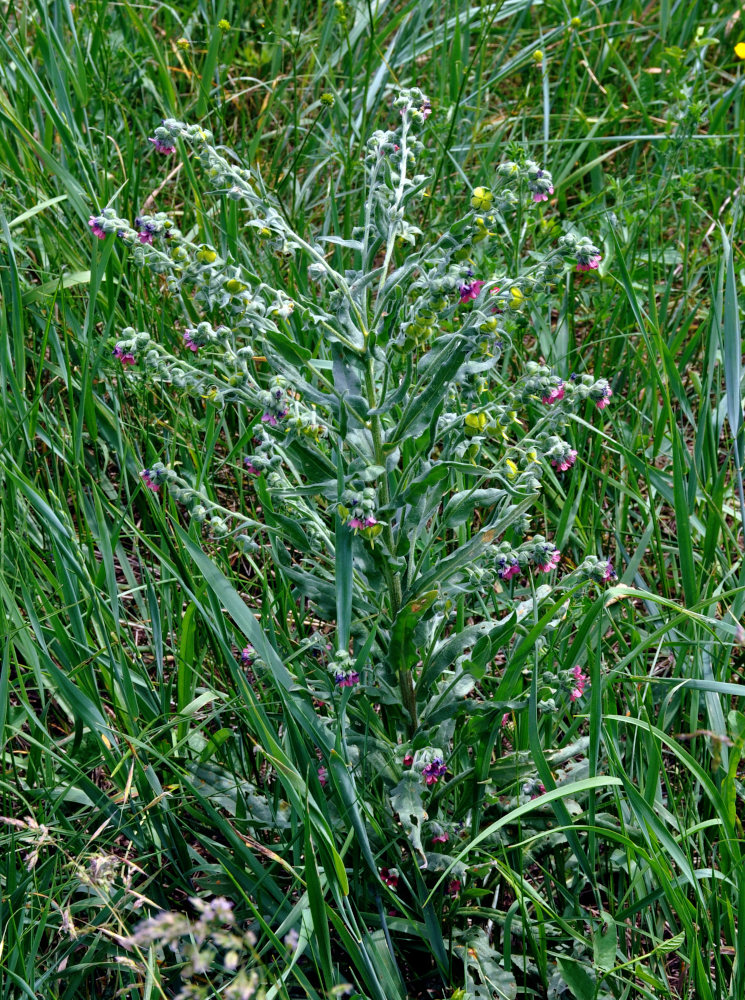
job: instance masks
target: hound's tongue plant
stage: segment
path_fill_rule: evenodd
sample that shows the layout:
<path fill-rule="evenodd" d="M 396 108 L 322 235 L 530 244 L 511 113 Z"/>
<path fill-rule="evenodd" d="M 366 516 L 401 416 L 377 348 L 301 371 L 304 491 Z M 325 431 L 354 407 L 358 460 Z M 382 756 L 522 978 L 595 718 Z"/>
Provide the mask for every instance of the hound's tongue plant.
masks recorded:
<path fill-rule="evenodd" d="M 336 813 L 341 837 L 353 801 L 360 847 L 370 868 L 370 842 L 387 862 L 382 882 L 360 888 L 360 900 L 411 891 L 432 872 L 450 870 L 449 893 L 457 896 L 468 879 L 467 869 L 455 861 L 459 829 L 469 821 L 478 833 L 478 809 L 468 814 L 462 801 L 483 802 L 480 774 L 469 762 L 473 727 L 463 725 L 465 707 L 507 734 L 523 712 L 524 637 L 541 650 L 581 589 L 613 578 L 610 562 L 592 553 L 574 569 L 542 529 L 538 508 L 543 480 L 582 474 L 583 456 L 573 445 L 573 422 L 596 420 L 612 395 L 608 382 L 581 371 L 562 377 L 535 359 L 522 362 L 531 313 L 544 307 L 548 291 L 569 272 L 598 268 L 602 255 L 587 237 L 569 231 L 546 247 L 536 234 L 554 185 L 549 170 L 517 153 L 495 171 L 493 186 L 464 193 L 449 230 L 423 233 L 416 223 L 421 200 L 429 197 L 424 143 L 432 106 L 421 90 L 409 89 L 394 98 L 391 129 L 372 133 L 365 148 L 365 202 L 349 239 L 323 232 L 312 238 L 295 231 L 258 171 L 216 145 L 209 130 L 168 119 L 150 139 L 158 153 L 195 158 L 206 203 L 236 202 L 245 242 L 236 254 L 185 235 L 165 214 L 141 215 L 132 226 L 109 208 L 89 221 L 95 237 L 123 241 L 136 264 L 153 272 L 185 310 L 177 355 L 146 330 L 123 329 L 113 347 L 113 360 L 132 378 L 243 410 L 250 424 L 236 472 L 257 498 L 250 516 L 160 460 L 141 472 L 155 504 L 169 492 L 195 521 L 251 561 L 257 546 L 270 546 L 276 571 L 316 622 L 317 638 L 295 649 L 286 696 L 317 716 L 311 731 L 296 736 L 320 747 L 309 785 L 317 795 L 340 796 Z M 566 715 L 583 696 L 589 678 L 575 662 L 557 665 L 549 655 L 538 688 L 539 710 Z M 271 674 L 277 651 L 284 655 L 295 640 L 288 633 L 251 652 L 251 671 Z M 520 795 L 527 802 L 543 782 L 526 775 Z M 465 950 L 465 918 L 450 945 Z M 454 842 L 452 858 L 426 849 Z M 275 281 L 277 256 L 285 264 L 282 288 Z M 373 803 L 388 800 L 387 812 L 375 814 Z"/>

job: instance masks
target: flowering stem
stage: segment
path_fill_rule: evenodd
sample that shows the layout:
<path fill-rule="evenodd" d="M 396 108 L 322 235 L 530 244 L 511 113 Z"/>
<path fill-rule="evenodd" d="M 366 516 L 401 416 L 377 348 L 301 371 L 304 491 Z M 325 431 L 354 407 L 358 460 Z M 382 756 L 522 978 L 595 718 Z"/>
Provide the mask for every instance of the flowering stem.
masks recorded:
<path fill-rule="evenodd" d="M 398 672 L 399 686 L 403 705 L 411 720 L 411 733 L 415 731 L 418 725 L 414 681 L 412 671 L 402 667 Z M 390 617 L 393 622 L 402 606 L 402 593 L 400 573 L 386 564 L 384 569 L 389 591 Z M 373 414 L 371 418 L 371 429 L 376 463 L 385 469 L 385 455 L 383 445 L 383 430 L 380 414 Z M 365 385 L 368 405 L 371 410 L 377 408 L 377 400 L 374 376 L 374 359 L 369 355 L 365 371 Z M 388 520 L 382 531 L 389 553 L 393 556 L 395 543 L 392 526 Z M 390 502 L 390 492 L 386 471 L 381 478 L 380 493 L 382 505 L 387 507 Z"/>

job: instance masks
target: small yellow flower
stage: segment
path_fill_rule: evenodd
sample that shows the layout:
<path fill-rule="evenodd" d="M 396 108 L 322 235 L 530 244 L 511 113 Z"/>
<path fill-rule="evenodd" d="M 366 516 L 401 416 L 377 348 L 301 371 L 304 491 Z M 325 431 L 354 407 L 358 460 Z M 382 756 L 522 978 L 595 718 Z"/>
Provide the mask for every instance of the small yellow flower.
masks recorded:
<path fill-rule="evenodd" d="M 517 309 L 521 307 L 525 299 L 523 292 L 517 287 L 513 287 L 509 290 L 513 300 L 509 304 L 512 308 Z"/>
<path fill-rule="evenodd" d="M 229 22 L 225 19 L 221 19 L 218 23 L 218 27 L 222 32 L 226 32 L 230 30 L 231 26 Z"/>
<path fill-rule="evenodd" d="M 465 418 L 466 431 L 469 433 L 479 433 L 483 431 L 488 421 L 489 420 L 485 412 L 467 414 Z"/>
<path fill-rule="evenodd" d="M 491 206 L 493 199 L 493 195 L 491 191 L 483 187 L 478 187 L 473 190 L 471 200 L 471 204 L 474 209 L 482 211 L 488 210 Z"/>
<path fill-rule="evenodd" d="M 533 462 L 538 462 L 538 456 L 536 451 L 535 450 L 531 450 L 526 453 L 528 458 Z"/>
<path fill-rule="evenodd" d="M 571 25 L 576 28 L 580 26 L 582 22 L 580 17 L 575 16 L 571 20 Z"/>
<path fill-rule="evenodd" d="M 200 263 L 209 264 L 214 263 L 217 257 L 217 253 L 206 245 L 202 245 L 197 252 L 196 258 Z"/>
<path fill-rule="evenodd" d="M 519 471 L 518 467 L 516 463 L 510 459 L 506 459 L 506 464 L 508 468 L 507 476 L 511 481 L 517 477 Z"/>
<path fill-rule="evenodd" d="M 541 50 L 535 50 L 532 55 L 533 60 L 537 63 L 541 63 L 543 61 L 544 55 Z"/>
<path fill-rule="evenodd" d="M 735 55 L 741 60 L 745 60 L 745 42 L 739 42 L 734 48 Z"/>
<path fill-rule="evenodd" d="M 188 39 L 182 37 L 177 40 L 176 44 L 180 49 L 185 50 L 190 49 L 190 43 Z"/>

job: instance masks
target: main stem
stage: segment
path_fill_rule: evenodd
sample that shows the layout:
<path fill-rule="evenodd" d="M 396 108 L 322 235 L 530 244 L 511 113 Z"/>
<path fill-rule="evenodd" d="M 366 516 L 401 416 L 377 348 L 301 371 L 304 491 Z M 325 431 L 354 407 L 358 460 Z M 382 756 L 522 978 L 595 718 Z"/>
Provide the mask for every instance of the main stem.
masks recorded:
<path fill-rule="evenodd" d="M 398 673 L 399 687 L 404 707 L 411 719 L 412 733 L 418 726 L 413 672 L 406 668 L 399 668 Z M 386 565 L 385 573 L 389 591 L 390 613 L 391 621 L 394 621 L 402 605 L 402 593 L 400 572 Z M 383 433 L 382 422 L 379 414 L 372 414 L 371 419 L 371 428 L 376 464 L 385 469 L 385 455 L 383 445 Z M 365 382 L 368 405 L 371 410 L 377 409 L 377 398 L 374 374 L 374 359 L 369 355 L 365 369 Z M 383 505 L 387 507 L 390 502 L 390 494 L 387 471 L 384 471 L 381 481 L 380 492 Z M 385 541 L 391 556 L 395 550 L 395 544 L 392 526 L 389 519 L 383 530 Z"/>

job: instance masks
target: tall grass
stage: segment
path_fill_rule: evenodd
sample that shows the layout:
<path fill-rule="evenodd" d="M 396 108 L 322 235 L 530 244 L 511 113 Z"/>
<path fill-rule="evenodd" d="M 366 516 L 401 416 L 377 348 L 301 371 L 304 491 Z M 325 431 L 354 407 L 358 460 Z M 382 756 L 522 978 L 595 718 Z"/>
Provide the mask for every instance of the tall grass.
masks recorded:
<path fill-rule="evenodd" d="M 745 989 L 740 759 L 745 745 L 737 626 L 744 612 L 739 190 L 743 168 L 742 70 L 732 50 L 745 31 L 733 12 L 699 2 L 566 4 L 348 3 L 343 18 L 333 4 L 275 3 L 78 4 L 39 0 L 6 9 L 0 34 L 0 517 L 0 814 L 0 992 L 14 997 L 173 996 L 171 973 L 155 951 L 132 957 L 117 942 L 151 905 L 186 910 L 188 896 L 228 895 L 257 935 L 256 952 L 272 996 L 328 996 L 346 979 L 368 997 L 445 996 L 481 985 L 480 996 L 689 997 L 738 1000 Z M 613 380 L 613 426 L 602 432 L 577 419 L 574 440 L 582 459 L 572 479 L 548 484 L 541 516 L 558 545 L 578 559 L 586 550 L 611 552 L 620 583 L 546 636 L 557 662 L 586 661 L 591 680 L 587 711 L 570 722 L 538 714 L 536 641 L 553 615 L 539 618 L 509 663 L 484 677 L 486 693 L 520 705 L 510 743 L 486 711 L 462 720 L 483 790 L 472 800 L 453 782 L 441 792 L 464 825 L 456 858 L 469 870 L 468 890 L 456 900 L 444 891 L 451 874 L 413 875 L 406 894 L 354 894 L 385 858 L 385 804 L 366 800 L 367 774 L 346 767 L 344 733 L 337 744 L 291 696 L 290 666 L 308 647 L 318 624 L 274 568 L 268 547 L 238 561 L 181 525 L 177 505 L 152 506 L 139 486 L 139 469 L 164 456 L 213 493 L 251 509 L 236 469 L 251 433 L 245 416 L 130 385 L 109 362 L 111 339 L 127 324 L 175 341 L 176 310 L 115 248 L 87 239 L 87 216 L 110 201 L 126 217 L 152 204 L 228 251 L 238 248 L 238 215 L 203 202 L 191 167 L 164 170 L 145 150 L 153 127 L 164 115 L 202 122 L 256 166 L 299 231 L 350 236 L 359 219 L 360 158 L 366 136 L 385 119 L 391 84 L 416 84 L 429 94 L 441 121 L 421 227 L 435 233 L 468 189 L 491 181 L 495 164 L 516 142 L 552 168 L 561 218 L 603 238 L 602 277 L 570 276 L 545 308 L 530 315 L 524 347 L 564 375 L 589 368 Z M 349 707 L 369 768 L 384 768 L 385 734 L 370 705 Z M 249 640 L 274 667 L 250 683 L 234 657 Z M 462 913 L 488 933 L 499 963 L 487 963 L 484 943 L 455 936 Z M 546 786 L 545 796 L 518 806 L 519 787 L 529 779 Z M 328 765 L 333 797 L 314 778 L 319 749 Z M 282 939 L 297 925 L 303 936 L 294 957 Z M 115 860 L 111 879 L 96 875 L 103 857 Z M 276 260 L 277 284 L 294 265 Z M 306 346 L 317 353 L 319 333 L 310 329 Z"/>

